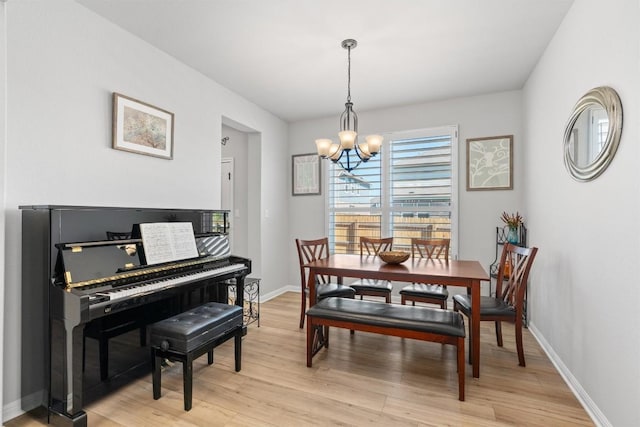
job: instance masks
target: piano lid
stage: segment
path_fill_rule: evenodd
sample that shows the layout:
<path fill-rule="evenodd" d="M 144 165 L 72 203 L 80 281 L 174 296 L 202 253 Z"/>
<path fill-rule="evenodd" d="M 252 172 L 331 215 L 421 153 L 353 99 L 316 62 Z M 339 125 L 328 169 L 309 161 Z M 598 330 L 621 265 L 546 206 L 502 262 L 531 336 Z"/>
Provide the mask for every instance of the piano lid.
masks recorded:
<path fill-rule="evenodd" d="M 196 242 L 199 254 L 199 258 L 190 259 L 149 266 L 141 262 L 140 251 L 142 244 L 141 239 L 68 243 L 58 244 L 58 255 L 55 271 L 55 283 L 63 284 L 66 289 L 79 287 L 104 284 L 118 280 L 134 279 L 149 273 L 158 273 L 169 272 L 177 267 L 187 267 L 214 261 L 230 258 L 230 247 L 227 235 L 215 234 L 208 234 L 196 237 Z"/>
<path fill-rule="evenodd" d="M 105 281 L 128 277 L 127 272 L 133 271 L 141 266 L 138 254 L 138 240 L 128 240 L 126 241 L 112 241 L 90 242 L 63 244 L 58 245 L 58 257 L 56 265 L 56 276 L 58 281 L 63 281 L 66 287 L 75 287 L 74 284 L 95 284 Z"/>

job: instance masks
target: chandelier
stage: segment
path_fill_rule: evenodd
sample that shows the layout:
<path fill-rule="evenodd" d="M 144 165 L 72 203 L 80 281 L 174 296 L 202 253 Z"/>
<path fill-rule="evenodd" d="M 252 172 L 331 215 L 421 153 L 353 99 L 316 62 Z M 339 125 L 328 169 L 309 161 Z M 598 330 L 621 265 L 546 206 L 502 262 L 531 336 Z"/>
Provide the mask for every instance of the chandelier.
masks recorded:
<path fill-rule="evenodd" d="M 349 172 L 379 153 L 383 138 L 381 135 L 370 135 L 365 138 L 365 142 L 358 143 L 358 119 L 357 115 L 353 109 L 353 104 L 351 101 L 350 88 L 351 50 L 357 46 L 357 41 L 353 39 L 347 39 L 341 42 L 341 46 L 348 51 L 348 84 L 347 101 L 345 104 L 345 109 L 340 117 L 340 122 L 339 143 L 334 143 L 331 139 L 325 138 L 315 140 L 318 154 L 321 158 L 329 159 L 338 164 L 345 170 Z"/>

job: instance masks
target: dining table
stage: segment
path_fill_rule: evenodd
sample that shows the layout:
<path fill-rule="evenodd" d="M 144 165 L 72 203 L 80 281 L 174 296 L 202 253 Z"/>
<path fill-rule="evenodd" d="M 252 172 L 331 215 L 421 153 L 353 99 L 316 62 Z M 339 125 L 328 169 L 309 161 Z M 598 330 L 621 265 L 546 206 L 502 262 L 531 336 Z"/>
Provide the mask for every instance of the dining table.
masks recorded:
<path fill-rule="evenodd" d="M 480 300 L 481 281 L 490 281 L 489 275 L 478 261 L 470 260 L 451 260 L 416 258 L 411 257 L 403 263 L 395 264 L 386 263 L 377 256 L 373 255 L 333 254 L 328 257 L 310 262 L 304 265 L 309 271 L 307 284 L 309 291 L 310 306 L 316 302 L 316 275 L 327 275 L 341 278 L 345 277 L 356 278 L 386 280 L 394 282 L 407 282 L 446 285 L 465 287 L 470 291 L 472 302 L 470 336 L 470 361 L 472 365 L 473 377 L 479 378 L 480 368 Z"/>

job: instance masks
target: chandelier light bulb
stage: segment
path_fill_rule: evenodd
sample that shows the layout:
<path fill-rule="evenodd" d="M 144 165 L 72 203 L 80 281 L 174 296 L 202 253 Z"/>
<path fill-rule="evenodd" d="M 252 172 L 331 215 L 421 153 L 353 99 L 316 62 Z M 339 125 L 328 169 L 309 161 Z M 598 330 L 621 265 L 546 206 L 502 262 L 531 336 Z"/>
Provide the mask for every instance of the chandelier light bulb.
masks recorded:
<path fill-rule="evenodd" d="M 361 157 L 363 161 L 367 160 L 372 156 L 369 150 L 369 148 L 367 142 L 363 142 L 365 143 L 359 143 L 358 146 L 360 151 Z"/>
<path fill-rule="evenodd" d="M 375 135 L 370 135 L 365 138 L 370 154 L 373 155 L 379 153 L 383 139 L 384 138 L 380 135 L 373 134 Z"/>
<path fill-rule="evenodd" d="M 320 139 L 316 139 L 315 141 L 317 149 L 318 155 L 322 157 L 322 158 L 326 158 L 329 157 L 330 149 L 330 148 L 332 144 L 332 139 L 322 138 Z"/>
<path fill-rule="evenodd" d="M 341 145 L 337 143 L 333 143 L 335 144 L 332 144 L 330 149 L 329 158 L 335 162 L 339 160 L 342 155 L 343 150 L 342 149 Z"/>
<path fill-rule="evenodd" d="M 346 151 L 354 149 L 357 133 L 353 131 L 349 130 L 345 130 L 340 132 L 339 131 L 339 136 L 340 142 L 342 149 Z"/>

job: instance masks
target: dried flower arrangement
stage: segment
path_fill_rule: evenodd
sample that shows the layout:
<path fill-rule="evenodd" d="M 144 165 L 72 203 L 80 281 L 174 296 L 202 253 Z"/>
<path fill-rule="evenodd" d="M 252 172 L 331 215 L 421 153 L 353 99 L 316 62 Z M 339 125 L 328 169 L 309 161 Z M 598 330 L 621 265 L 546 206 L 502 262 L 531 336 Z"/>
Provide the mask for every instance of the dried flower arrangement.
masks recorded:
<path fill-rule="evenodd" d="M 517 212 L 514 214 L 509 214 L 505 212 L 503 212 L 501 216 L 501 220 L 510 228 L 517 228 L 521 225 L 523 224 L 524 220 L 522 216 Z"/>

